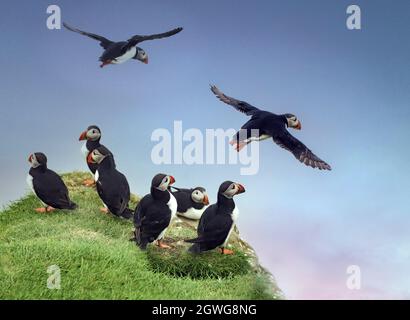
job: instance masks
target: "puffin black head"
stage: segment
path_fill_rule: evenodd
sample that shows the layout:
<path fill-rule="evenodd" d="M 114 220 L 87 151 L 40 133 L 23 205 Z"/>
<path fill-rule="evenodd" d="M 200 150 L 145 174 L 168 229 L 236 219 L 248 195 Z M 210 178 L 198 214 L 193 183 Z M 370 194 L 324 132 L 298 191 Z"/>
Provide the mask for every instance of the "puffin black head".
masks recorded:
<path fill-rule="evenodd" d="M 286 121 L 287 127 L 299 130 L 301 130 L 302 126 L 301 127 L 301 122 L 299 121 L 295 115 L 291 114 L 285 114 Z"/>
<path fill-rule="evenodd" d="M 175 181 L 174 177 L 169 175 L 163 174 L 157 174 L 152 180 L 151 187 L 161 191 L 165 191 L 168 190 L 169 186 L 173 184 Z"/>
<path fill-rule="evenodd" d="M 245 192 L 245 189 L 243 185 L 230 181 L 224 181 L 219 188 L 218 193 L 223 195 L 224 196 L 229 199 L 232 199 L 235 195 L 240 194 Z"/>
<path fill-rule="evenodd" d="M 103 146 L 101 146 L 95 149 L 91 152 L 89 154 L 87 157 L 87 163 L 92 164 L 100 164 L 106 157 L 111 156 L 111 154 L 109 150 L 105 147 Z"/>
<path fill-rule="evenodd" d="M 136 47 L 136 51 L 137 50 L 134 58 L 144 63 L 144 64 L 148 64 L 148 56 L 146 52 L 141 48 L 140 47 Z"/>
<path fill-rule="evenodd" d="M 31 154 L 28 159 L 29 162 L 32 168 L 36 168 L 42 166 L 46 167 L 47 165 L 47 159 L 46 155 L 40 152 L 36 152 L 36 153 Z"/>
<path fill-rule="evenodd" d="M 197 187 L 193 189 L 191 194 L 191 198 L 194 202 L 199 203 L 206 205 L 209 205 L 209 199 L 205 189 L 201 187 Z"/>
<path fill-rule="evenodd" d="M 100 139 L 101 137 L 101 131 L 98 126 L 94 125 L 90 125 L 87 129 L 88 130 L 83 131 L 80 136 L 79 141 L 86 140 L 96 141 Z"/>

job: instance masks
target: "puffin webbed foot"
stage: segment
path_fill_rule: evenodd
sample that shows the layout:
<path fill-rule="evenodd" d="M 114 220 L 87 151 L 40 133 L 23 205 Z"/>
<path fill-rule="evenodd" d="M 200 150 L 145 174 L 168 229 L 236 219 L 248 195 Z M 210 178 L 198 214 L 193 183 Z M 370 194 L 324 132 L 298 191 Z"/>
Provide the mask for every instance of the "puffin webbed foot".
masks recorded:
<path fill-rule="evenodd" d="M 92 179 L 88 179 L 84 180 L 82 184 L 87 187 L 91 187 L 95 185 L 95 181 Z"/>
<path fill-rule="evenodd" d="M 48 207 L 44 207 L 36 208 L 35 210 L 36 212 L 41 213 L 51 212 L 55 210 L 56 209 L 50 206 L 46 206 Z"/>
<path fill-rule="evenodd" d="M 224 248 L 220 248 L 221 254 L 228 255 L 233 255 L 234 253 L 235 252 L 229 249 Z"/>
<path fill-rule="evenodd" d="M 166 249 L 170 249 L 171 247 L 168 245 L 162 242 L 162 240 L 157 240 L 156 245 L 160 248 Z"/>
<path fill-rule="evenodd" d="M 109 212 L 108 208 L 104 207 L 100 208 L 100 211 L 103 213 L 108 214 Z"/>

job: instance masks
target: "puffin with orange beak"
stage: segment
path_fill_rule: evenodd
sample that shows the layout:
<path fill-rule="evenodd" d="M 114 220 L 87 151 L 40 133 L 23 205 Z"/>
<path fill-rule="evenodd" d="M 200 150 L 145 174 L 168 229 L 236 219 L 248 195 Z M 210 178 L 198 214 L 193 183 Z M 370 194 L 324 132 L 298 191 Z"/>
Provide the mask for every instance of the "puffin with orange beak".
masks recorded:
<path fill-rule="evenodd" d="M 177 202 L 174 196 L 170 191 L 170 187 L 175 181 L 174 177 L 166 174 L 157 174 L 152 180 L 150 193 L 144 196 L 137 205 L 134 215 L 134 221 L 135 229 L 134 233 L 135 239 L 131 239 L 144 251 L 149 243 L 155 242 L 158 247 L 163 248 L 171 248 L 167 244 L 163 243 L 163 238 L 173 219 L 175 218 L 177 210 Z"/>
<path fill-rule="evenodd" d="M 331 170 L 331 166 L 317 156 L 300 141 L 288 132 L 287 128 L 301 130 L 302 126 L 300 122 L 295 115 L 287 113 L 279 115 L 266 111 L 261 110 L 244 101 L 238 100 L 226 95 L 215 86 L 211 86 L 211 91 L 223 102 L 232 106 L 237 110 L 252 118 L 243 125 L 241 129 L 235 135 L 230 143 L 238 152 L 243 149 L 246 145 L 254 141 L 261 141 L 270 138 L 279 146 L 289 151 L 302 163 L 313 168 L 317 168 L 320 170 Z"/>
<path fill-rule="evenodd" d="M 142 49 L 136 45 L 144 41 L 164 38 L 172 36 L 182 31 L 184 29 L 179 27 L 164 33 L 148 35 L 135 35 L 126 41 L 114 42 L 102 36 L 80 30 L 63 23 L 64 27 L 69 30 L 86 36 L 100 42 L 100 46 L 105 50 L 99 59 L 101 62 L 101 68 L 107 65 L 114 64 L 120 64 L 132 59 L 138 60 L 144 64 L 148 64 L 148 54 Z"/>
<path fill-rule="evenodd" d="M 224 181 L 219 188 L 216 203 L 208 207 L 203 214 L 200 219 L 197 231 L 198 235 L 196 239 L 185 240 L 186 242 L 193 243 L 193 246 L 188 250 L 192 253 L 199 253 L 219 248 L 222 254 L 233 254 L 233 251 L 226 248 L 230 235 L 236 223 L 239 211 L 233 199 L 237 195 L 244 193 L 245 189 L 243 185 L 230 181 Z"/>
<path fill-rule="evenodd" d="M 82 132 L 79 138 L 79 141 L 86 141 L 82 146 L 81 150 L 85 158 L 90 171 L 91 171 L 94 176 L 99 164 L 87 161 L 87 158 L 92 151 L 102 146 L 100 143 L 101 135 L 101 131 L 99 127 L 95 125 L 90 125 L 86 130 Z M 82 183 L 86 186 L 93 186 L 95 183 L 94 179 L 87 179 Z"/>
<path fill-rule="evenodd" d="M 171 189 L 173 189 L 172 193 L 175 197 L 178 205 L 177 210 L 177 215 L 186 218 L 193 220 L 199 220 L 209 204 L 209 199 L 205 188 L 201 187 L 197 187 L 192 189 L 188 189 L 178 188 L 172 186 Z"/>

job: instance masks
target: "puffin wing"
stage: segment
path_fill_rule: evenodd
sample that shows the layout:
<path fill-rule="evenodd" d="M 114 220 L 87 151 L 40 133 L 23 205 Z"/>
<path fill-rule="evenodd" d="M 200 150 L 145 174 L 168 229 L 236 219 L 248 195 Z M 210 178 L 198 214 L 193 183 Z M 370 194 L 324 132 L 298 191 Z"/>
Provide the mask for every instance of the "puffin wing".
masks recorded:
<path fill-rule="evenodd" d="M 141 42 L 149 40 L 159 39 L 169 37 L 174 35 L 182 31 L 184 29 L 180 27 L 179 27 L 172 30 L 162 33 L 158 34 L 146 35 L 136 35 L 127 40 L 127 43 L 123 48 L 125 51 Z"/>
<path fill-rule="evenodd" d="M 234 98 L 230 97 L 226 95 L 222 92 L 214 85 L 211 86 L 211 91 L 215 94 L 217 98 L 223 102 L 232 106 L 237 110 L 249 116 L 253 115 L 260 110 L 257 108 L 244 101 L 238 100 Z"/>
<path fill-rule="evenodd" d="M 233 222 L 230 216 L 225 214 L 219 214 L 214 216 L 210 219 L 206 219 L 201 221 L 201 228 L 198 227 L 198 237 L 194 239 L 185 240 L 186 242 L 193 243 L 216 243 L 216 247 L 217 246 L 223 243 L 228 235 Z"/>
<path fill-rule="evenodd" d="M 102 36 L 95 34 L 83 31 L 76 28 L 72 27 L 65 23 L 63 23 L 63 26 L 67 29 L 74 32 L 81 34 L 98 41 L 100 42 L 100 46 L 106 49 L 112 44 L 114 43 L 114 42 Z"/>
<path fill-rule="evenodd" d="M 53 171 L 48 170 L 45 174 L 43 183 L 39 183 L 36 178 L 33 181 L 33 186 L 35 190 L 36 195 L 46 204 L 59 209 L 64 209 L 72 207 L 72 203 L 69 197 L 68 190 L 66 186 L 60 176 Z"/>
<path fill-rule="evenodd" d="M 318 157 L 308 148 L 300 141 L 294 137 L 285 129 L 282 134 L 273 136 L 273 141 L 281 147 L 291 152 L 298 160 L 306 165 L 314 168 L 318 168 L 320 170 L 331 170 L 331 166 L 322 160 Z"/>

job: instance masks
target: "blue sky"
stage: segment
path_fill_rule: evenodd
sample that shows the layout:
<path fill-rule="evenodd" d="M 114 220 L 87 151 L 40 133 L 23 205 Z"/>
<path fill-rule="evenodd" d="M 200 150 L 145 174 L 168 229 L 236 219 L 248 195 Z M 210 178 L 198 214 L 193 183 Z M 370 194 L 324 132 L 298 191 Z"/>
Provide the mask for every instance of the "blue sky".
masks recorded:
<path fill-rule="evenodd" d="M 48 155 L 50 168 L 60 172 L 87 169 L 80 152 L 79 134 L 90 124 L 98 124 L 103 132 L 103 143 L 115 153 L 118 168 L 128 177 L 133 192 L 144 194 L 148 192 L 151 178 L 156 172 L 169 172 L 175 176 L 180 187 L 202 185 L 207 188 L 212 202 L 221 181 L 229 179 L 243 183 L 248 191 L 236 199 L 241 212 L 239 226 L 243 236 L 255 246 L 263 263 L 270 269 L 288 298 L 410 298 L 410 281 L 407 274 L 410 267 L 409 246 L 410 240 L 408 146 L 410 110 L 410 43 L 408 39 L 410 3 L 406 1 L 354 1 L 362 9 L 362 31 L 346 30 L 346 8 L 352 1 L 163 1 L 52 1 L 14 1 L 3 5 L 0 22 L 1 105 L 0 109 L 1 163 L 0 204 L 6 204 L 27 192 L 25 178 L 28 168 L 27 157 L 30 152 L 43 151 Z M 216 83 L 225 93 L 276 113 L 295 113 L 303 124 L 303 131 L 292 133 L 335 169 L 331 172 L 320 172 L 299 164 L 291 155 L 267 140 L 260 145 L 260 170 L 257 176 L 239 176 L 239 166 L 218 165 L 208 166 L 152 165 L 150 134 L 157 128 L 173 128 L 173 120 L 182 120 L 184 128 L 239 128 L 248 118 L 217 101 L 209 91 L 209 83 Z M 179 25 L 186 29 L 173 38 L 141 43 L 151 59 L 148 66 L 135 61 L 100 69 L 97 60 L 102 51 L 97 42 L 65 30 L 48 30 L 46 8 L 50 3 L 61 6 L 63 20 L 84 30 L 101 34 L 113 40 L 126 39 L 133 35 L 163 32 Z M 362 290 L 349 291 L 345 286 L 347 265 L 360 265 L 362 273 Z"/>

